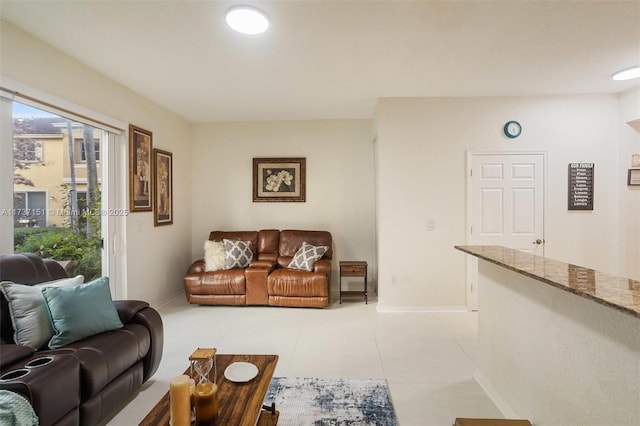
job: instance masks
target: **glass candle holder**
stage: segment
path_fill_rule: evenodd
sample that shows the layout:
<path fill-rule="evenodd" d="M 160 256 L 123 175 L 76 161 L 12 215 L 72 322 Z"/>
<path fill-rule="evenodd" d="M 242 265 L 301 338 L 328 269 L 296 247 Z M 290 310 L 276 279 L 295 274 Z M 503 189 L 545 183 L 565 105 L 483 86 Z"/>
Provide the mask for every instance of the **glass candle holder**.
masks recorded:
<path fill-rule="evenodd" d="M 217 384 L 209 382 L 205 382 L 197 384 L 194 393 L 196 421 L 196 426 L 211 426 L 215 425 L 218 413 L 219 401 Z"/>

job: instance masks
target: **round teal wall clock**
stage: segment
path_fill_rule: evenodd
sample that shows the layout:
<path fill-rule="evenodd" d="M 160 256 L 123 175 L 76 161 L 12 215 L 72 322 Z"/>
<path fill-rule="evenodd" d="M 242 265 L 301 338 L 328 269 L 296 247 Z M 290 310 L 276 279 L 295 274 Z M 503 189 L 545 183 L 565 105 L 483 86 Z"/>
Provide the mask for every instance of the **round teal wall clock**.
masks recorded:
<path fill-rule="evenodd" d="M 511 138 L 511 139 L 516 138 L 520 135 L 522 131 L 522 127 L 519 122 L 515 121 L 511 120 L 513 121 L 508 121 L 504 126 L 503 130 L 506 137 Z"/>

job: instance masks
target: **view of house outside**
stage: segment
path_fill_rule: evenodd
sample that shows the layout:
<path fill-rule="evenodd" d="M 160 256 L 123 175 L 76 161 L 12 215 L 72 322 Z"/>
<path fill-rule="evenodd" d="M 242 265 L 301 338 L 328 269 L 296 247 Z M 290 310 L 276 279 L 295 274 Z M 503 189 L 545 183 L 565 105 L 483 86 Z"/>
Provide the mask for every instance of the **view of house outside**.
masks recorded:
<path fill-rule="evenodd" d="M 12 214 L 14 221 L 14 252 L 28 252 L 60 261 L 71 275 L 83 274 L 88 281 L 101 274 L 101 223 L 100 210 L 101 144 L 102 130 L 14 102 L 13 134 L 14 150 L 14 207 Z"/>

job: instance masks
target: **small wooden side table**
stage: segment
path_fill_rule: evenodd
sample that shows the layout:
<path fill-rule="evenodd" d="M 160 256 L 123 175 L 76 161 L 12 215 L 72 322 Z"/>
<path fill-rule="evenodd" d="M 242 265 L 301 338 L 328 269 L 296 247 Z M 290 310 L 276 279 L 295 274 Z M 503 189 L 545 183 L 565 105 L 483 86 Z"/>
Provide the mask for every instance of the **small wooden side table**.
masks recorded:
<path fill-rule="evenodd" d="M 340 275 L 340 305 L 342 302 L 342 294 L 351 295 L 364 295 L 365 303 L 368 304 L 367 281 L 367 261 L 339 261 Z M 362 277 L 364 280 L 364 287 L 363 291 L 342 291 L 342 277 Z"/>

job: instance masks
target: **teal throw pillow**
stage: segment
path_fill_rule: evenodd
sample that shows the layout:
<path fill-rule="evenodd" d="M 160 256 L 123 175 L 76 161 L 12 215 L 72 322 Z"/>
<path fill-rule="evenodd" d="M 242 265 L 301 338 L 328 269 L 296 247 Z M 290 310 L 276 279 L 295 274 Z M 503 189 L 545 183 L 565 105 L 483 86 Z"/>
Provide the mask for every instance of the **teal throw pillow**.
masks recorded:
<path fill-rule="evenodd" d="M 78 285 L 83 283 L 84 279 L 82 275 L 75 276 L 77 277 L 45 282 L 32 286 L 7 281 L 0 283 L 0 289 L 8 303 L 9 311 L 14 333 L 14 342 L 19 345 L 27 346 L 37 350 L 48 343 L 54 334 L 46 303 L 41 290 L 47 287 L 57 287 Z"/>
<path fill-rule="evenodd" d="M 81 286 L 54 288 L 45 288 L 42 292 L 48 307 L 55 333 L 48 344 L 51 349 L 55 349 L 93 335 L 123 327 L 111 297 L 108 277 L 103 277 Z"/>

